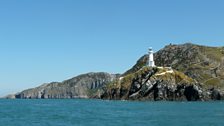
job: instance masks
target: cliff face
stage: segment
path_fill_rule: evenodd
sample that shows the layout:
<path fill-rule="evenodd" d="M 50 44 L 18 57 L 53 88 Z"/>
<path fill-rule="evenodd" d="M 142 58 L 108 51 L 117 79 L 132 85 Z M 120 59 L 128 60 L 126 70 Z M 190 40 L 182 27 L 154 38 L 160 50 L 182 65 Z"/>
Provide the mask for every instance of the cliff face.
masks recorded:
<path fill-rule="evenodd" d="M 91 93 L 92 90 L 96 90 L 100 88 L 104 85 L 112 81 L 116 78 L 116 75 L 105 73 L 101 72 L 103 73 L 90 73 L 81 75 L 65 81 L 61 82 L 53 82 L 48 84 L 44 84 L 38 87 L 31 89 L 26 90 L 19 93 L 14 96 L 17 98 L 23 98 L 27 99 L 34 98 L 46 98 L 44 99 L 53 98 L 55 99 L 60 98 L 87 98 L 91 95 L 92 91 Z"/>
<path fill-rule="evenodd" d="M 202 85 L 202 88 L 207 89 L 214 89 L 222 91 L 224 90 L 224 47 L 210 47 L 197 45 L 189 43 L 185 43 L 187 44 L 179 45 L 170 45 L 166 46 L 162 49 L 155 53 L 155 62 L 157 66 L 166 66 L 171 67 L 176 70 L 182 72 L 188 76 L 194 79 Z M 125 75 L 132 73 L 137 71 L 147 64 L 148 58 L 146 54 L 145 56 L 141 57 L 133 67 L 124 74 Z"/>
<path fill-rule="evenodd" d="M 208 89 L 211 88 L 217 88 L 223 90 L 224 88 L 224 47 L 209 47 L 190 44 L 185 44 L 179 46 L 175 45 L 171 45 L 164 48 L 164 49 L 159 51 L 156 55 L 157 60 L 155 61 L 159 64 L 157 65 L 162 65 L 171 66 L 177 70 L 178 70 L 195 79 L 203 85 L 203 87 Z"/>
<path fill-rule="evenodd" d="M 190 43 L 179 45 L 168 45 L 154 54 L 155 59 L 155 63 L 158 67 L 151 68 L 147 67 L 148 57 L 147 55 L 142 56 L 133 67 L 122 75 L 113 75 L 106 73 L 90 73 L 78 76 L 63 82 L 55 82 L 43 85 L 36 88 L 26 90 L 15 95 L 16 98 L 91 98 L 114 99 L 137 100 L 186 100 L 190 101 L 201 100 L 220 100 L 224 99 L 224 47 L 209 47 L 191 44 Z"/>
<path fill-rule="evenodd" d="M 137 100 L 151 100 L 155 101 L 159 100 L 180 101 L 193 101 L 202 100 L 200 101 L 209 100 L 219 100 L 224 99 L 224 95 L 220 93 L 215 90 L 211 90 L 207 91 L 201 87 L 201 85 L 195 80 L 189 77 L 183 73 L 172 69 L 173 68 L 165 67 L 156 67 L 152 68 L 148 67 L 144 67 L 142 68 L 136 72 L 129 74 L 125 75 L 113 83 L 112 83 L 105 88 L 104 94 L 100 95 L 102 99 L 110 99 Z"/>

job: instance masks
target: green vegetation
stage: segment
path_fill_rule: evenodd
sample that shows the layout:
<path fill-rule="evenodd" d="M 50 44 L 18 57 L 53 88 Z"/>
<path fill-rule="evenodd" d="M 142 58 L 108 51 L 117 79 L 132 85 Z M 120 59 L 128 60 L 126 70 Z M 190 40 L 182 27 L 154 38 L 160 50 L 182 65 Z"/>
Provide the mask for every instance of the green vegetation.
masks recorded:
<path fill-rule="evenodd" d="M 224 47 L 218 47 L 220 48 L 216 47 L 212 47 L 200 46 L 199 47 L 202 53 L 208 57 L 209 58 L 219 62 L 221 61 L 221 59 L 224 55 L 223 53 Z"/>
<path fill-rule="evenodd" d="M 171 82 L 171 80 L 175 81 L 176 84 L 180 83 L 184 83 L 188 84 L 189 83 L 193 83 L 195 82 L 194 79 L 191 78 L 184 74 L 184 73 L 176 71 L 177 70 L 173 70 L 173 72 L 167 72 L 170 71 L 168 68 L 161 68 L 163 69 L 159 69 L 159 70 L 155 76 L 159 79 L 163 80 L 167 80 L 165 81 L 170 80 Z"/>
<path fill-rule="evenodd" d="M 188 83 L 194 83 L 195 81 L 191 78 L 187 76 L 183 73 L 181 72 L 175 71 L 174 74 L 175 74 L 175 78 L 177 83 L 183 82 Z"/>
<path fill-rule="evenodd" d="M 117 79 L 111 82 L 106 85 L 106 89 L 119 88 L 120 87 L 119 83 L 119 79 Z"/>
<path fill-rule="evenodd" d="M 143 76 L 143 74 L 148 73 L 150 70 L 155 69 L 157 68 L 147 67 L 149 66 L 143 66 L 141 69 L 136 72 L 132 73 L 130 73 L 110 83 L 105 87 L 108 89 L 113 89 L 111 88 L 115 89 L 120 88 L 126 89 L 130 88 L 130 87 L 132 83 L 133 79 L 135 79 Z"/>
<path fill-rule="evenodd" d="M 92 96 L 96 95 L 99 89 L 87 89 L 87 94 L 88 96 Z"/>

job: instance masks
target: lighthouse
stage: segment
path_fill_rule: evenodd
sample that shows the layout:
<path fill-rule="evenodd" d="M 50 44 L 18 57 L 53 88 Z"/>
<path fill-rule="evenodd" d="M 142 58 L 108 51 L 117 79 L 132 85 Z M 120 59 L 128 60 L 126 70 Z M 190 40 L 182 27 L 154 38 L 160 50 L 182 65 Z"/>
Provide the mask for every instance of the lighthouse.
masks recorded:
<path fill-rule="evenodd" d="M 154 67 L 155 65 L 153 56 L 153 52 L 152 47 L 149 48 L 148 56 L 149 60 L 148 63 L 149 67 Z"/>

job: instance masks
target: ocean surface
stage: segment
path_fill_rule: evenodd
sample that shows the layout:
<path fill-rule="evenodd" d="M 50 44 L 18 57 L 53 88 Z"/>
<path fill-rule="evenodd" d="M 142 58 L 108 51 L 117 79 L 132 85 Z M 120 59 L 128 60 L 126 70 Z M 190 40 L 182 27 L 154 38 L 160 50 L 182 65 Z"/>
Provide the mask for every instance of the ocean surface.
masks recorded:
<path fill-rule="evenodd" d="M 12 100 L 0 99 L 0 126 L 77 126 L 119 126 L 224 126 L 224 102 L 149 102 L 117 101 L 93 100 L 82 99 L 48 100 Z"/>

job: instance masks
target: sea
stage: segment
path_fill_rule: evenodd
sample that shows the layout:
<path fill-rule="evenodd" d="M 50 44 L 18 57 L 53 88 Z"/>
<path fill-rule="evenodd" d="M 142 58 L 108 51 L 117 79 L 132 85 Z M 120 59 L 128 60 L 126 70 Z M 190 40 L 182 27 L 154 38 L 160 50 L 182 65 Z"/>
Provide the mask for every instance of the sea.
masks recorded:
<path fill-rule="evenodd" d="M 120 101 L 100 100 L 78 99 L 37 99 L 33 100 L 16 99 L 0 99 L 0 126 L 224 126 L 224 102 L 168 102 L 162 101 L 157 102 L 147 101 Z"/>

